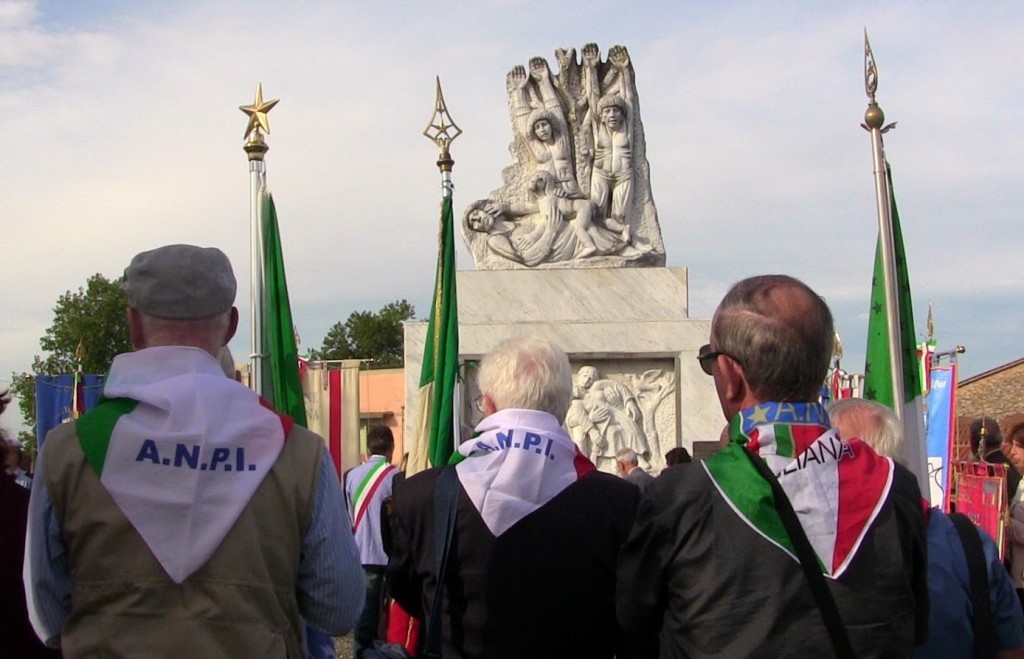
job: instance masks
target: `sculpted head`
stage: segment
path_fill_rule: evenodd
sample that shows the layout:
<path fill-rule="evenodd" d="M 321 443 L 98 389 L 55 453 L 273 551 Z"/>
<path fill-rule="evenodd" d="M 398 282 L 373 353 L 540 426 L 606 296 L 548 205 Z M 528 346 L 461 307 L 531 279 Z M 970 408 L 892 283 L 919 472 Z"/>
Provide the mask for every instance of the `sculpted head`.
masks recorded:
<path fill-rule="evenodd" d="M 568 409 L 571 397 L 571 372 L 567 355 L 560 349 L 544 339 L 537 337 L 522 337 L 505 340 L 481 360 L 478 375 L 478 384 L 484 398 L 485 413 L 489 415 L 504 409 L 524 409 L 546 412 L 553 415 L 561 424 Z"/>
<path fill-rule="evenodd" d="M 611 94 L 601 98 L 598 104 L 598 110 L 602 122 L 612 129 L 617 129 L 624 124 L 628 115 L 628 106 L 625 100 L 617 94 Z"/>
<path fill-rule="evenodd" d="M 557 122 L 553 113 L 545 108 L 541 108 L 531 112 L 528 118 L 528 124 L 530 127 L 530 133 L 533 138 L 545 143 L 552 143 L 558 134 Z"/>
<path fill-rule="evenodd" d="M 875 401 L 858 398 L 848 398 L 832 402 L 827 409 L 832 426 L 838 429 L 840 438 L 844 440 L 859 438 L 873 448 L 878 454 L 888 457 L 905 466 L 904 434 L 902 424 L 891 409 Z"/>
<path fill-rule="evenodd" d="M 123 287 L 128 301 L 128 317 L 131 339 L 136 349 L 160 346 L 188 346 L 201 348 L 217 359 L 237 328 L 238 313 L 233 304 L 237 286 L 228 257 L 220 249 L 179 244 L 165 246 L 137 254 L 125 270 Z"/>
<path fill-rule="evenodd" d="M 498 219 L 498 208 L 491 200 L 483 199 L 472 203 L 467 209 L 465 213 L 465 222 L 469 229 L 476 232 L 485 233 L 490 233 Z"/>
<path fill-rule="evenodd" d="M 743 408 L 762 402 L 816 402 L 832 356 L 834 335 L 832 315 L 824 300 L 799 280 L 785 275 L 766 275 L 745 279 L 734 285 L 723 299 L 713 317 L 709 349 L 718 355 L 709 363 L 723 411 L 729 419 Z"/>
<path fill-rule="evenodd" d="M 584 389 L 589 388 L 598 378 L 598 372 L 596 368 L 592 366 L 587 365 L 582 367 L 577 371 L 576 384 Z"/>

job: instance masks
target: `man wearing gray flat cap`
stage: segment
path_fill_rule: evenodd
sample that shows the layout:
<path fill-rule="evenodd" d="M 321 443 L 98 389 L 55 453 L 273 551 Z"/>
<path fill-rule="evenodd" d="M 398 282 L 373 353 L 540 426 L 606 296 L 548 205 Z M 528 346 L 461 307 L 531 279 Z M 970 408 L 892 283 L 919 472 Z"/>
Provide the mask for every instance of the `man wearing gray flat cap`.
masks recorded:
<path fill-rule="evenodd" d="M 342 635 L 352 628 L 359 614 L 365 590 L 358 552 L 348 525 L 340 487 L 321 438 L 265 407 L 255 393 L 224 375 L 217 356 L 237 330 L 236 283 L 229 260 L 220 249 L 171 244 L 136 255 L 126 270 L 123 285 L 128 301 L 127 315 L 134 352 L 117 355 L 105 380 L 102 403 L 76 421 L 51 430 L 42 449 L 29 510 L 25 578 L 30 617 L 37 634 L 48 646 L 60 646 L 66 658 L 100 656 L 305 657 L 303 621 L 331 635 Z"/>

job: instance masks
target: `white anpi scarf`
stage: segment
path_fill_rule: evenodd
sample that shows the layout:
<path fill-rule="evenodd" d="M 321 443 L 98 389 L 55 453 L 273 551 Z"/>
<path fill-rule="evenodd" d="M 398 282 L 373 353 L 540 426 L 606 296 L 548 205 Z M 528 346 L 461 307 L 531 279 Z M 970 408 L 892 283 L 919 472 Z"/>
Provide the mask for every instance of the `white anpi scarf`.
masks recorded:
<path fill-rule="evenodd" d="M 128 398 L 139 402 L 135 408 L 118 419 L 112 431 L 100 480 L 174 582 L 179 584 L 204 565 L 223 540 L 280 454 L 285 437 L 280 417 L 261 405 L 255 393 L 224 375 L 217 361 L 203 350 L 184 347 L 158 347 L 116 356 L 103 389 L 105 398 Z"/>
<path fill-rule="evenodd" d="M 504 409 L 483 419 L 476 429 L 481 435 L 460 445 L 459 453 L 467 457 L 455 467 L 461 484 L 493 535 L 497 538 L 516 523 L 542 506 L 579 478 L 574 462 L 576 446 L 552 414 L 532 410 Z"/>

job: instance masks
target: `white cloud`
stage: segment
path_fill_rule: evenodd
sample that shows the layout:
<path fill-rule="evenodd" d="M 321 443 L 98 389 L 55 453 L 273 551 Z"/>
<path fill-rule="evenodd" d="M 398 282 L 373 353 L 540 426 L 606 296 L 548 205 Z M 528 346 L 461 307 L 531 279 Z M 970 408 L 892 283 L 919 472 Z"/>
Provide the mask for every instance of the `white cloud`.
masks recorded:
<path fill-rule="evenodd" d="M 854 363 L 868 294 L 876 224 L 869 138 L 859 127 L 867 101 L 863 88 L 862 31 L 867 24 L 880 70 L 879 102 L 898 128 L 886 136 L 919 304 L 931 298 L 952 318 L 967 312 L 964 299 L 1001 305 L 1020 288 L 1018 218 L 1024 191 L 1019 179 L 1024 19 L 1009 6 L 866 2 L 844 8 L 758 2 L 687 6 L 670 3 L 567 3 L 556 11 L 540 2 L 344 4 L 309 2 L 102 3 L 92 12 L 58 3 L 0 2 L 0 187 L 5 197 L 4 239 L 0 243 L 7 287 L 0 379 L 29 365 L 57 297 L 95 272 L 116 276 L 134 252 L 167 242 L 213 243 L 226 249 L 240 276 L 239 306 L 248 308 L 248 175 L 241 147 L 245 118 L 236 107 L 249 103 L 260 80 L 267 97 L 283 99 L 270 115 L 269 181 L 278 205 L 295 315 L 305 344 L 317 346 L 328 326 L 348 315 L 405 296 L 425 314 L 432 282 L 439 189 L 434 147 L 420 134 L 430 114 L 435 74 L 440 75 L 451 112 L 466 133 L 454 145 L 457 210 L 500 185 L 510 134 L 503 77 L 510 67 L 563 46 L 626 44 L 635 62 L 652 178 L 670 264 L 690 267 L 691 312 L 708 316 L 730 283 L 748 274 L 782 270 L 805 278 L 833 303 Z M 989 351 L 977 370 L 1019 357 L 1013 334 L 977 334 Z M 965 322 L 939 341 L 969 344 L 976 331 Z M 460 247 L 460 267 L 470 268 L 469 254 Z M 234 352 L 245 353 L 245 325 Z"/>

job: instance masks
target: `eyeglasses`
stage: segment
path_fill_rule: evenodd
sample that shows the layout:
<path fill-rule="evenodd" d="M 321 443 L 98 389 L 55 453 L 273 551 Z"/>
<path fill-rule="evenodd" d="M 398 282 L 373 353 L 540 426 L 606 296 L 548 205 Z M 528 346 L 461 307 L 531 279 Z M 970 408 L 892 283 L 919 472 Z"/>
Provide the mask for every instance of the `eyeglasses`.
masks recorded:
<path fill-rule="evenodd" d="M 712 351 L 709 343 L 705 344 L 699 349 L 697 357 L 703 371 L 708 375 L 712 375 L 712 365 L 719 356 L 726 356 L 733 360 L 742 366 L 742 362 L 732 355 L 723 351 Z"/>

